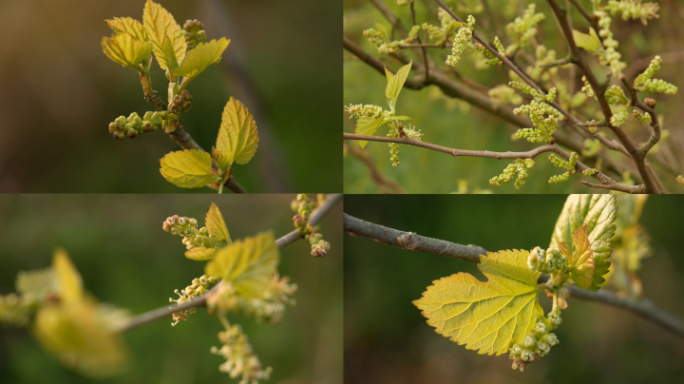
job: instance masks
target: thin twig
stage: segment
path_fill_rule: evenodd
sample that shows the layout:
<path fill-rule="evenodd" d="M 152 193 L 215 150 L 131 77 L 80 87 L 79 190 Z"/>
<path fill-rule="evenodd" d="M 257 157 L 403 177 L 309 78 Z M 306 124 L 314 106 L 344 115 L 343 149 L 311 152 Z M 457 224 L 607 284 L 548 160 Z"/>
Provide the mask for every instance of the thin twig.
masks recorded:
<path fill-rule="evenodd" d="M 344 213 L 344 230 L 353 235 L 370 238 L 380 242 L 401 247 L 407 250 L 422 252 L 457 258 L 472 262 L 479 263 L 480 257 L 488 252 L 485 248 L 473 245 L 463 245 L 443 240 L 424 237 L 411 232 L 405 232 L 362 220 Z M 684 340 L 684 321 L 659 308 L 649 300 L 639 300 L 620 297 L 614 293 L 607 291 L 595 292 L 581 289 L 575 286 L 570 286 L 569 290 L 572 297 L 599 302 L 632 312 L 658 325 Z M 542 275 L 540 283 L 549 277 Z"/>
<path fill-rule="evenodd" d="M 132 317 L 117 329 L 118 332 L 125 332 L 170 316 L 174 313 L 193 308 L 204 306 L 208 297 L 223 283 L 221 281 L 207 293 L 191 301 L 172 307 L 164 307 L 149 311 Z M 316 225 L 342 198 L 341 194 L 328 195 L 324 203 L 311 214 L 309 221 L 311 226 Z M 295 229 L 275 241 L 277 248 L 281 249 L 290 244 L 298 240 L 303 238 L 299 230 Z"/>

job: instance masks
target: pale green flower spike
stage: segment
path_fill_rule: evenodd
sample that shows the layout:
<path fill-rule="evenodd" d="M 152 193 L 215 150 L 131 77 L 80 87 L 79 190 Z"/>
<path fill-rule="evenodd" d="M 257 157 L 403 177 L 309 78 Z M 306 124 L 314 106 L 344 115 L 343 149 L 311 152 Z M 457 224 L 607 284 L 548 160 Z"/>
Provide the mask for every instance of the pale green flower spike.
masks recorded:
<path fill-rule="evenodd" d="M 556 175 L 551 177 L 548 182 L 551 185 L 563 182 L 568 180 L 569 176 L 576 173 L 576 163 L 578 158 L 578 154 L 576 152 L 572 152 L 568 161 L 566 161 L 559 157 L 554 154 L 549 154 L 549 159 L 554 166 L 560 168 L 564 168 L 568 171 L 560 175 Z"/>
<path fill-rule="evenodd" d="M 509 183 L 514 177 L 517 172 L 518 175 L 514 185 L 516 189 L 520 189 L 525 183 L 525 179 L 529 178 L 529 172 L 526 170 L 530 168 L 536 163 L 531 159 L 518 159 L 506 167 L 501 175 L 494 177 L 488 181 L 490 184 L 496 186 L 501 186 L 501 183 Z"/>
<path fill-rule="evenodd" d="M 583 92 L 589 97 L 595 97 L 595 95 L 592 88 L 587 79 L 586 76 L 582 76 L 582 81 L 584 85 L 581 90 Z"/>
<path fill-rule="evenodd" d="M 538 45 L 536 51 L 536 59 L 534 67 L 528 67 L 525 72 L 533 79 L 539 81 L 539 80 L 548 81 L 551 79 L 551 75 L 557 75 L 559 66 L 549 68 L 545 68 L 544 65 L 553 63 L 558 61 L 555 50 L 549 50 L 543 45 Z"/>
<path fill-rule="evenodd" d="M 612 85 L 605 93 L 606 98 L 609 104 L 614 105 L 626 105 L 630 103 L 629 99 L 625 96 L 624 91 L 620 87 L 616 85 Z"/>
<path fill-rule="evenodd" d="M 640 19 L 643 25 L 647 25 L 647 20 L 651 19 L 658 18 L 659 4 L 651 2 L 642 4 L 641 0 L 623 0 L 619 1 L 615 0 L 610 0 L 608 4 L 608 8 L 613 16 L 614 15 L 621 12 L 623 20 L 634 19 L 632 20 Z"/>
<path fill-rule="evenodd" d="M 452 49 L 452 54 L 447 57 L 446 64 L 453 67 L 459 62 L 461 55 L 470 45 L 472 38 L 472 33 L 474 26 L 475 22 L 475 18 L 470 14 L 467 19 L 467 25 L 462 26 L 458 31 L 454 39 Z"/>
<path fill-rule="evenodd" d="M 599 63 L 604 66 L 610 66 L 613 78 L 618 79 L 623 77 L 622 71 L 626 68 L 626 64 L 620 61 L 622 55 L 616 50 L 619 44 L 618 41 L 613 38 L 614 35 L 610 29 L 610 26 L 612 19 L 607 13 L 600 11 L 594 14 L 599 17 L 598 24 L 601 29 L 599 30 L 599 34 L 603 39 L 603 45 L 605 48 L 599 55 Z"/>
<path fill-rule="evenodd" d="M 504 104 L 509 104 L 518 105 L 523 102 L 522 96 L 516 93 L 514 89 L 504 84 L 501 84 L 489 90 L 488 94 L 491 99 L 499 103 Z"/>
<path fill-rule="evenodd" d="M 399 156 L 399 144 L 395 143 L 389 143 L 390 153 L 390 158 L 392 162 L 392 167 L 397 167 L 400 165 Z M 400 137 L 399 136 L 398 129 L 393 125 L 386 137 L 396 138 Z"/>
<path fill-rule="evenodd" d="M 532 95 L 536 98 L 529 104 L 520 106 L 514 110 L 514 114 L 519 115 L 523 113 L 529 114 L 535 128 L 523 128 L 518 130 L 515 135 L 516 138 L 524 138 L 533 143 L 553 143 L 553 134 L 557 131 L 558 121 L 564 118 L 558 111 L 547 103 L 551 103 L 555 100 L 557 93 L 556 88 L 552 88 L 546 96 L 526 84 L 513 81 L 509 83 L 512 87 Z"/>
<path fill-rule="evenodd" d="M 421 26 L 428 34 L 429 39 L 431 39 L 442 42 L 446 42 L 447 40 L 452 39 L 458 29 L 462 24 L 452 18 L 446 11 L 439 7 L 438 13 L 438 17 L 440 21 L 440 27 L 427 23 L 423 23 Z"/>
<path fill-rule="evenodd" d="M 583 171 L 582 170 L 582 174 L 586 176 L 592 176 L 598 172 L 598 170 L 596 169 L 587 169 Z"/>
<path fill-rule="evenodd" d="M 530 4 L 525 11 L 522 17 L 518 17 L 511 23 L 506 26 L 507 32 L 514 43 L 508 47 L 506 53 L 511 53 L 530 44 L 531 38 L 536 34 L 537 30 L 536 25 L 541 21 L 545 19 L 545 15 L 542 13 L 535 13 L 536 4 Z"/>
<path fill-rule="evenodd" d="M 660 56 L 656 56 L 651 62 L 648 68 L 634 80 L 633 87 L 639 91 L 647 91 L 656 93 L 675 94 L 678 88 L 675 86 L 660 79 L 652 79 L 653 75 L 660 69 L 660 64 L 662 60 Z"/>
<path fill-rule="evenodd" d="M 376 23 L 376 29 L 373 28 L 363 31 L 364 37 L 367 37 L 369 42 L 377 48 L 380 54 L 387 54 L 396 52 L 399 50 L 399 46 L 411 43 L 416 39 L 420 30 L 420 26 L 413 26 L 406 39 L 391 41 L 390 42 L 388 34 L 384 26 Z"/>
<path fill-rule="evenodd" d="M 636 109 L 635 109 L 631 112 L 633 112 L 633 117 L 640 122 L 644 124 L 648 124 L 648 125 L 652 124 L 652 119 L 650 114 L 646 113 L 642 113 Z"/>
<path fill-rule="evenodd" d="M 625 123 L 629 115 L 628 108 L 623 108 L 615 112 L 612 117 L 611 115 L 610 121 L 611 125 L 615 127 L 618 127 Z"/>
<path fill-rule="evenodd" d="M 485 47 L 481 44 L 477 43 L 474 47 L 488 59 L 483 60 L 486 66 L 494 66 L 503 64 L 501 60 L 500 60 L 492 53 Z M 497 35 L 494 40 L 494 45 L 497 49 L 500 54 L 505 56 L 505 50 L 502 44 Z"/>
<path fill-rule="evenodd" d="M 584 145 L 587 149 L 582 151 L 582 155 L 585 157 L 592 157 L 598 154 L 601 150 L 602 146 L 599 140 L 597 139 L 587 139 L 584 141 Z"/>

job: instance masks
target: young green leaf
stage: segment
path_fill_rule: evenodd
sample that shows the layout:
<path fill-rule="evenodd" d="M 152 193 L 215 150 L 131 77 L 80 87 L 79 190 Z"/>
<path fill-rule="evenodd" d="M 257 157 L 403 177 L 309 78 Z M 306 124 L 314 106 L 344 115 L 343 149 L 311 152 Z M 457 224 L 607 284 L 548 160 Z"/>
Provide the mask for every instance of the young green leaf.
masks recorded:
<path fill-rule="evenodd" d="M 72 303 L 81 300 L 83 296 L 83 289 L 81 276 L 69 258 L 69 257 L 65 250 L 60 248 L 55 253 L 53 256 L 53 268 L 55 272 L 60 300 L 66 303 Z"/>
<path fill-rule="evenodd" d="M 233 162 L 233 158 L 230 152 L 226 151 L 220 151 L 213 147 L 212 150 L 212 156 L 218 165 L 221 170 L 226 170 L 230 168 Z"/>
<path fill-rule="evenodd" d="M 117 34 L 123 33 L 127 33 L 131 35 L 140 41 L 148 41 L 147 34 L 141 22 L 132 18 L 128 17 L 119 18 L 115 17 L 111 20 L 105 20 L 109 27 Z"/>
<path fill-rule="evenodd" d="M 128 33 L 120 33 L 110 38 L 104 36 L 101 42 L 104 54 L 113 61 L 124 66 L 137 69 L 139 63 L 151 54 L 152 48 L 152 43 L 138 40 Z"/>
<path fill-rule="evenodd" d="M 173 45 L 172 41 L 166 36 L 163 44 L 164 50 L 164 55 L 166 62 L 167 67 L 172 74 L 174 71 L 179 66 L 175 51 Z"/>
<path fill-rule="evenodd" d="M 388 121 L 383 117 L 376 118 L 361 116 L 357 121 L 355 133 L 363 135 L 367 135 L 372 136 L 376 132 L 379 127 Z M 361 147 L 364 148 L 368 142 L 364 140 L 358 142 Z"/>
<path fill-rule="evenodd" d="M 572 235 L 573 241 L 573 253 L 566 243 L 559 243 L 561 254 L 567 258 L 568 264 L 571 268 L 569 276 L 575 283 L 579 287 L 585 289 L 589 289 L 592 284 L 595 267 L 593 253 L 588 237 L 588 228 L 586 224 L 579 227 L 576 232 Z"/>
<path fill-rule="evenodd" d="M 385 70 L 388 83 L 386 87 L 386 99 L 391 100 L 393 105 L 395 104 L 401 90 L 409 74 L 410 70 L 412 66 L 412 61 L 410 63 L 402 67 L 398 70 L 396 74 L 392 74 L 386 67 Z"/>
<path fill-rule="evenodd" d="M 488 253 L 487 257 L 481 255 L 478 267 L 489 280 L 483 283 L 468 273 L 459 273 L 434 281 L 432 286 L 428 287 L 421 298 L 413 302 L 427 319 L 428 324 L 436 328 L 436 332 L 461 345 L 466 344 L 466 349 L 479 350 L 479 354 L 493 354 L 500 355 L 507 352 L 513 344 L 520 343 L 535 325 L 536 317 L 543 314 L 538 298 L 537 279 L 541 272 L 531 272 L 527 265 L 529 251 L 519 250 L 506 250 L 493 253 Z"/>
<path fill-rule="evenodd" d="M 601 43 L 596 33 L 593 29 L 590 29 L 590 34 L 586 34 L 573 29 L 573 35 L 576 45 L 580 48 L 582 48 L 589 52 L 593 53 L 601 48 Z"/>
<path fill-rule="evenodd" d="M 259 141 L 257 127 L 252 116 L 244 105 L 237 100 L 231 97 L 224 109 L 222 116 L 222 121 L 216 144 L 216 150 L 226 152 L 229 154 L 228 164 L 232 165 L 233 161 L 242 165 L 248 163 L 252 158 L 256 152 Z"/>
<path fill-rule="evenodd" d="M 205 221 L 205 225 L 210 235 L 214 236 L 220 240 L 226 240 L 229 245 L 232 243 L 228 229 L 220 211 L 216 205 L 212 202 L 209 210 L 206 215 Z"/>
<path fill-rule="evenodd" d="M 194 150 L 189 150 L 177 151 L 169 153 L 160 160 L 161 167 L 160 171 L 166 180 L 177 186 L 184 188 L 198 188 L 222 180 L 219 176 L 213 174 L 211 168 L 212 163 L 211 157 L 206 151 Z"/>
<path fill-rule="evenodd" d="M 209 66 L 219 61 L 222 54 L 231 42 L 224 37 L 219 40 L 213 40 L 207 43 L 201 43 L 195 48 L 189 52 L 179 67 L 173 71 L 174 74 L 180 76 L 185 76 L 191 80 L 195 78 Z"/>
<path fill-rule="evenodd" d="M 215 257 L 215 256 L 219 249 L 213 248 L 197 247 L 192 249 L 185 252 L 185 255 L 188 259 L 201 261 L 205 260 L 209 260 Z"/>
<path fill-rule="evenodd" d="M 143 14 L 143 22 L 146 33 L 153 44 L 154 53 L 161 68 L 168 69 L 164 47 L 166 37 L 171 41 L 175 55 L 175 57 L 178 62 L 182 61 L 185 57 L 187 46 L 181 28 L 170 13 L 160 5 L 150 0 L 147 0 Z"/>
<path fill-rule="evenodd" d="M 615 224 L 617 207 L 615 195 L 570 195 L 567 199 L 553 232 L 550 247 L 559 248 L 560 242 L 565 242 L 570 249 L 573 245 L 573 235 L 582 225 L 587 224 L 588 238 L 593 253 L 595 268 L 592 284 L 588 289 L 597 291 L 600 285 L 605 281 L 604 276 L 608 271 L 610 264 L 609 258 L 613 249 L 612 240 L 615 229 Z"/>
<path fill-rule="evenodd" d="M 237 292 L 246 297 L 256 297 L 262 292 L 275 272 L 280 258 L 279 252 L 272 232 L 264 232 L 254 237 L 250 237 L 237 241 L 218 252 L 214 259 L 205 266 L 205 273 L 210 276 L 219 277 L 234 284 Z"/>

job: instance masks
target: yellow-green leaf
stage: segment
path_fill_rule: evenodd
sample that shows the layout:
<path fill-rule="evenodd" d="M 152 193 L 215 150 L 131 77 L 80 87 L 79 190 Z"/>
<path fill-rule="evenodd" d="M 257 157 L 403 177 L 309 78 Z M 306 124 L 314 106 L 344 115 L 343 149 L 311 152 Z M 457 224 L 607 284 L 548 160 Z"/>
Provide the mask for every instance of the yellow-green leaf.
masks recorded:
<path fill-rule="evenodd" d="M 191 80 L 195 78 L 208 67 L 214 63 L 219 61 L 222 54 L 231 42 L 224 37 L 219 40 L 213 40 L 207 43 L 200 43 L 193 49 L 189 51 L 182 63 L 174 72 L 175 75 L 188 77 Z"/>
<path fill-rule="evenodd" d="M 89 300 L 84 300 L 69 304 L 49 305 L 40 308 L 36 314 L 32 328 L 33 333 L 40 344 L 49 352 L 56 356 L 59 361 L 67 367 L 87 376 L 98 378 L 108 377 L 120 373 L 125 367 L 127 363 L 127 352 L 118 334 L 112 331 L 108 320 L 104 316 L 97 304 Z"/>
<path fill-rule="evenodd" d="M 412 61 L 410 63 L 402 67 L 398 70 L 396 74 L 392 74 L 386 67 L 385 70 L 388 83 L 386 87 L 386 98 L 392 101 L 392 104 L 395 104 L 397 99 L 404 84 L 409 74 L 410 70 L 412 66 Z"/>
<path fill-rule="evenodd" d="M 228 229 L 220 211 L 216 205 L 212 202 L 209 210 L 206 215 L 205 221 L 205 225 L 210 235 L 215 237 L 221 240 L 226 240 L 229 245 L 232 243 Z"/>
<path fill-rule="evenodd" d="M 69 257 L 65 250 L 60 248 L 53 254 L 53 268 L 55 272 L 56 279 L 56 283 L 61 300 L 66 303 L 70 303 L 80 301 L 83 297 L 83 288 L 82 279 L 79 273 L 69 258 Z"/>
<path fill-rule="evenodd" d="M 259 141 L 257 127 L 252 116 L 244 105 L 237 100 L 231 97 L 224 109 L 222 116 L 222 121 L 216 144 L 216 150 L 229 153 L 229 163 L 247 164 L 250 161 L 256 152 Z"/>
<path fill-rule="evenodd" d="M 212 150 L 212 156 L 218 165 L 221 170 L 226 170 L 231 167 L 233 158 L 230 152 L 224 151 L 220 151 L 213 147 Z"/>
<path fill-rule="evenodd" d="M 173 44 L 170 39 L 166 36 L 164 43 L 164 53 L 166 61 L 167 68 L 172 72 L 179 66 L 174 49 Z"/>
<path fill-rule="evenodd" d="M 43 301 L 48 293 L 58 294 L 57 278 L 53 268 L 48 268 L 43 270 L 21 271 L 18 273 L 15 285 L 17 293 L 25 296 L 29 296 L 41 302 Z"/>
<path fill-rule="evenodd" d="M 185 257 L 186 257 L 192 260 L 200 260 L 198 261 L 208 260 L 212 259 L 217 253 L 218 249 L 214 248 L 197 247 L 192 249 L 185 252 Z"/>
<path fill-rule="evenodd" d="M 212 174 L 211 166 L 212 164 L 211 156 L 206 152 L 192 149 L 172 152 L 164 156 L 160 161 L 161 167 L 160 171 L 166 180 L 177 186 L 184 188 L 198 188 L 222 180 L 219 176 Z"/>
<path fill-rule="evenodd" d="M 127 33 L 133 36 L 140 41 L 148 41 L 147 34 L 142 23 L 134 19 L 129 17 L 125 17 L 121 18 L 116 17 L 111 20 L 106 20 L 106 22 L 111 29 L 117 34 L 123 33 Z"/>
<path fill-rule="evenodd" d="M 153 50 L 159 64 L 162 69 L 167 69 L 168 67 L 164 50 L 164 43 L 166 38 L 171 40 L 177 62 L 181 62 L 185 57 L 187 46 L 180 26 L 169 12 L 160 5 L 150 0 L 147 0 L 143 14 L 143 22 L 145 30 L 150 40 L 153 44 Z"/>
<path fill-rule="evenodd" d="M 590 29 L 590 34 L 586 34 L 573 29 L 573 35 L 575 42 L 577 46 L 584 49 L 589 52 L 593 53 L 597 51 L 601 47 L 601 43 L 596 33 L 593 29 Z"/>
<path fill-rule="evenodd" d="M 500 355 L 507 352 L 514 343 L 519 343 L 534 327 L 536 317 L 543 314 L 538 298 L 537 279 L 541 272 L 531 272 L 527 265 L 528 251 L 518 250 L 505 250 L 494 253 L 488 253 L 487 257 L 481 255 L 478 267 L 489 280 L 483 283 L 468 273 L 458 273 L 435 281 L 423 294 L 422 298 L 413 302 L 427 319 L 427 323 L 436 328 L 436 332 L 461 345 L 466 344 L 466 349 L 479 350 L 479 354 L 493 354 Z"/>
<path fill-rule="evenodd" d="M 387 121 L 384 117 L 375 118 L 362 116 L 357 120 L 355 132 L 358 134 L 372 136 L 377 130 L 377 129 Z M 361 140 L 363 141 L 359 141 L 359 144 L 363 149 L 369 141 Z"/>
<path fill-rule="evenodd" d="M 603 276 L 608 272 L 610 265 L 609 259 L 613 250 L 613 236 L 615 232 L 615 225 L 617 208 L 615 195 L 583 195 L 575 194 L 568 197 L 554 229 L 549 247 L 559 248 L 559 244 L 565 242 L 571 249 L 573 245 L 572 236 L 580 226 L 587 224 L 588 238 L 593 254 L 595 267 L 592 285 L 588 289 L 596 291 L 605 280 Z"/>
<path fill-rule="evenodd" d="M 105 55 L 113 61 L 121 65 L 137 69 L 139 63 L 151 54 L 152 48 L 152 43 L 139 40 L 127 33 L 120 33 L 110 38 L 104 36 L 101 43 Z"/>
<path fill-rule="evenodd" d="M 561 253 L 567 258 L 570 269 L 569 276 L 579 288 L 587 289 L 591 287 L 595 268 L 593 253 L 588 238 L 588 234 L 587 225 L 581 225 L 573 235 L 573 246 L 574 250 L 571 252 L 569 246 L 563 242 L 559 245 Z"/>
<path fill-rule="evenodd" d="M 247 297 L 254 297 L 259 295 L 264 289 L 275 272 L 280 258 L 279 251 L 272 232 L 266 232 L 237 241 L 218 252 L 214 259 L 205 266 L 205 273 L 210 276 L 220 277 L 229 283 L 233 283 L 238 293 Z"/>

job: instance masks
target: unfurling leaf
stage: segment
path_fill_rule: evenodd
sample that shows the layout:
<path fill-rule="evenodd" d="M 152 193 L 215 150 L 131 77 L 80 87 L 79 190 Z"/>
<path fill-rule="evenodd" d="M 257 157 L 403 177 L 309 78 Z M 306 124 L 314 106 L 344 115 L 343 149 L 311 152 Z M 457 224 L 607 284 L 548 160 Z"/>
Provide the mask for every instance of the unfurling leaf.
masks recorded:
<path fill-rule="evenodd" d="M 375 118 L 362 116 L 357 120 L 355 132 L 358 134 L 372 136 L 376 132 L 379 127 L 388 121 L 383 117 Z M 358 142 L 361 147 L 364 148 L 368 142 L 364 140 Z"/>
<path fill-rule="evenodd" d="M 213 259 L 219 249 L 214 248 L 196 247 L 192 249 L 185 252 L 185 257 L 192 260 L 196 260 L 200 261 Z"/>
<path fill-rule="evenodd" d="M 543 314 L 538 298 L 537 280 L 541 272 L 531 272 L 527 265 L 529 251 L 519 250 L 503 250 L 486 256 L 481 255 L 478 267 L 487 278 L 487 282 L 480 281 L 468 273 L 459 273 L 434 281 L 432 286 L 428 287 L 421 298 L 413 302 L 427 319 L 427 323 L 436 328 L 436 332 L 461 345 L 466 344 L 466 349 L 479 350 L 479 354 L 493 354 L 500 355 L 507 352 L 513 344 L 520 343 L 535 325 L 536 317 Z"/>
<path fill-rule="evenodd" d="M 569 276 L 576 284 L 579 288 L 589 289 L 592 284 L 595 267 L 593 253 L 588 238 L 588 228 L 586 224 L 579 227 L 576 232 L 572 235 L 574 249 L 572 252 L 566 243 L 560 243 L 560 252 L 568 259 L 568 264 L 571 268 Z"/>
<path fill-rule="evenodd" d="M 615 224 L 617 207 L 615 195 L 570 195 L 567 200 L 559 217 L 553 232 L 550 247 L 559 248 L 560 243 L 565 242 L 569 248 L 573 248 L 573 234 L 583 225 L 587 224 L 588 238 L 593 253 L 595 268 L 591 286 L 588 289 L 596 292 L 605 280 L 604 275 L 608 272 L 610 265 L 609 258 L 613 249 L 612 239 L 615 231 Z"/>
<path fill-rule="evenodd" d="M 160 5 L 149 0 L 147 0 L 143 14 L 143 22 L 145 30 L 153 46 L 154 53 L 161 68 L 168 69 L 164 47 L 166 37 L 170 40 L 174 51 L 176 60 L 180 63 L 185 57 L 187 46 L 180 26 L 169 12 Z"/>
<path fill-rule="evenodd" d="M 220 240 L 225 240 L 230 245 L 232 242 L 230 235 L 225 222 L 220 211 L 216 205 L 212 202 L 209 210 L 206 215 L 205 221 L 205 225 L 210 235 L 215 237 Z"/>
<path fill-rule="evenodd" d="M 139 40 L 127 33 L 120 33 L 110 38 L 104 36 L 101 43 L 105 55 L 113 61 L 121 65 L 137 69 L 140 62 L 151 54 L 152 48 L 152 43 Z"/>
<path fill-rule="evenodd" d="M 222 180 L 219 176 L 213 174 L 211 168 L 212 162 L 211 157 L 206 151 L 194 150 L 189 150 L 177 151 L 169 153 L 160 160 L 161 167 L 160 171 L 166 180 L 177 186 L 184 188 L 198 188 Z"/>
<path fill-rule="evenodd" d="M 265 232 L 255 236 L 236 241 L 232 244 L 220 250 L 214 258 L 205 266 L 205 273 L 210 276 L 220 277 L 227 282 L 232 282 L 237 292 L 246 297 L 255 297 L 262 292 L 276 271 L 280 256 L 279 251 L 272 232 Z"/>
<path fill-rule="evenodd" d="M 232 164 L 233 159 L 231 154 L 227 151 L 220 151 L 213 147 L 212 150 L 212 156 L 221 170 L 226 170 L 230 168 Z"/>
<path fill-rule="evenodd" d="M 586 34 L 573 29 L 573 37 L 577 46 L 589 52 L 593 53 L 601 48 L 601 43 L 596 32 L 592 29 L 590 29 L 590 34 Z"/>
<path fill-rule="evenodd" d="M 213 40 L 207 43 L 199 43 L 196 48 L 192 49 L 187 55 L 180 66 L 172 72 L 176 75 L 188 77 L 191 80 L 195 78 L 208 67 L 214 63 L 220 60 L 222 54 L 231 42 L 224 37 L 219 40 Z"/>
<path fill-rule="evenodd" d="M 215 148 L 219 151 L 227 152 L 229 156 L 228 163 L 232 165 L 233 162 L 243 165 L 249 162 L 256 152 L 259 141 L 257 127 L 252 116 L 244 105 L 237 100 L 231 97 L 224 109 L 222 116 L 222 121 Z"/>
<path fill-rule="evenodd" d="M 409 74 L 410 70 L 412 66 L 412 61 L 410 63 L 402 67 L 398 70 L 396 74 L 392 74 L 389 70 L 385 69 L 387 80 L 388 82 L 386 88 L 386 98 L 392 101 L 392 104 L 395 104 L 397 99 L 404 84 Z"/>
<path fill-rule="evenodd" d="M 61 300 L 68 304 L 73 302 L 80 301 L 83 297 L 83 288 L 82 279 L 79 273 L 69 258 L 69 257 L 65 250 L 60 248 L 55 253 L 53 257 L 53 270 L 55 271 L 57 290 Z"/>
<path fill-rule="evenodd" d="M 127 33 L 131 35 L 140 41 L 148 41 L 147 34 L 141 22 L 132 18 L 128 17 L 119 18 L 115 17 L 111 20 L 105 20 L 109 27 L 117 34 L 123 33 Z"/>

